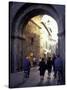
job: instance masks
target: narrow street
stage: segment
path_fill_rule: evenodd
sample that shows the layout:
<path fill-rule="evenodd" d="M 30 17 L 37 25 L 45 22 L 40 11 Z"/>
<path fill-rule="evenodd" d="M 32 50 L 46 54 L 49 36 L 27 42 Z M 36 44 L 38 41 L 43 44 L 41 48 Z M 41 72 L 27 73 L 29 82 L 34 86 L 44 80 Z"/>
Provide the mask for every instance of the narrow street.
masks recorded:
<path fill-rule="evenodd" d="M 38 67 L 33 67 L 32 69 L 31 67 L 30 77 L 24 81 L 24 82 L 18 85 L 18 87 L 29 87 L 40 86 L 44 86 L 57 85 L 57 79 L 54 79 L 54 75 L 53 77 L 54 74 L 52 70 L 50 78 L 48 78 L 48 71 L 46 70 L 44 77 L 44 81 L 42 82 L 40 82 L 40 76 L 39 72 Z"/>

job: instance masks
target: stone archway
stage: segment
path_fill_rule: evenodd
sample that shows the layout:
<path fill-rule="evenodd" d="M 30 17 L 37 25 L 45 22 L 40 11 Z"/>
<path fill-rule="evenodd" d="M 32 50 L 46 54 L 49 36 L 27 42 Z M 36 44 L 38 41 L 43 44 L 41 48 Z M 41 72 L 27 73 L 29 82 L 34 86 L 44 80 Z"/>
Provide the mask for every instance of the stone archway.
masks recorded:
<path fill-rule="evenodd" d="M 47 5 L 41 4 L 31 4 L 27 9 L 26 7 L 25 11 L 21 11 L 21 13 L 19 16 L 19 11 L 18 11 L 13 20 L 12 25 L 12 30 L 16 30 L 14 31 L 19 30 L 22 28 L 23 29 L 26 24 L 30 19 L 31 18 L 35 16 L 40 15 L 46 14 L 52 16 L 57 22 L 59 24 L 60 21 L 61 23 L 60 19 L 61 20 L 59 15 L 55 8 L 51 5 L 45 4 Z M 59 21 L 58 19 L 59 17 Z M 22 27 L 21 25 L 22 23 Z M 23 7 L 22 6 L 22 8 L 23 8 Z M 59 26 L 60 25 L 58 25 L 58 26 Z"/>
<path fill-rule="evenodd" d="M 10 36 L 11 40 L 10 41 L 11 49 L 10 50 L 12 54 L 11 55 L 12 59 L 9 61 L 14 64 L 11 65 L 14 65 L 9 68 L 13 67 L 13 70 L 12 71 L 10 70 L 12 72 L 16 72 L 17 70 L 17 63 L 18 59 L 23 59 L 18 57 L 21 57 L 17 55 L 21 55 L 17 53 L 21 53 L 23 51 L 21 49 L 22 45 L 21 40 L 25 40 L 24 39 L 22 36 L 23 30 L 25 26 L 30 19 L 31 18 L 37 15 L 40 15 L 47 14 L 51 16 L 57 21 L 58 25 L 58 29 L 59 31 L 57 32 L 61 33 L 59 32 L 63 32 L 63 27 L 62 20 L 59 14 L 55 8 L 56 6 L 57 8 L 57 6 L 45 4 L 27 4 L 29 5 L 25 4 L 21 4 L 23 5 L 17 4 L 22 7 L 18 8 L 17 12 L 14 16 L 10 26 L 10 32 L 11 32 Z M 59 39 L 59 43 L 61 41 L 60 37 Z M 60 50 L 60 46 L 58 50 L 59 52 Z"/>

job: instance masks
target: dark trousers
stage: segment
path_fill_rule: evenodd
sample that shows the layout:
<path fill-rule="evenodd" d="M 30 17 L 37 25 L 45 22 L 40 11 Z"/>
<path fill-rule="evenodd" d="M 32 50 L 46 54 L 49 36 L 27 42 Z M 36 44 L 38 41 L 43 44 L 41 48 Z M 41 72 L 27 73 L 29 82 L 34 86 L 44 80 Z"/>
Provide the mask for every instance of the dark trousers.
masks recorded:
<path fill-rule="evenodd" d="M 24 71 L 24 76 L 25 78 L 29 78 L 30 70 L 26 71 Z"/>
<path fill-rule="evenodd" d="M 61 70 L 55 70 L 55 75 L 54 73 L 55 78 L 58 78 L 57 81 L 58 79 L 58 82 L 62 83 L 63 81 L 63 71 Z"/>

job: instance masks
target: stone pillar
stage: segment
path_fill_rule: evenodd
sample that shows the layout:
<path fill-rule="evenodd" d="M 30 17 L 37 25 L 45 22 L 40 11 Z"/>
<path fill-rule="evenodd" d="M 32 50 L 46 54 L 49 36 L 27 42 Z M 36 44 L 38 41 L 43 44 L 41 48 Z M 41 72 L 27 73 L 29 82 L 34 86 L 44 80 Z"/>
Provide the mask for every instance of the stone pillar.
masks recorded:
<path fill-rule="evenodd" d="M 17 72 L 17 67 L 18 55 L 16 54 L 18 54 L 17 50 L 18 46 L 18 40 L 16 38 L 14 41 L 14 48 L 13 52 L 14 56 L 14 72 Z"/>

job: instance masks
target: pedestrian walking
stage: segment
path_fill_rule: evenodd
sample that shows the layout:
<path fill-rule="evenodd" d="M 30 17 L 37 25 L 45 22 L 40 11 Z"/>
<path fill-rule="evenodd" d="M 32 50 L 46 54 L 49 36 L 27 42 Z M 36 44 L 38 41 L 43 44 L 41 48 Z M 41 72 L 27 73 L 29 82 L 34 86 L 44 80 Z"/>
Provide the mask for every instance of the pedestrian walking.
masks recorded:
<path fill-rule="evenodd" d="M 37 58 L 33 57 L 33 65 L 35 68 L 36 64 L 36 59 Z"/>
<path fill-rule="evenodd" d="M 39 64 L 40 76 L 40 80 L 43 81 L 44 79 L 44 74 L 46 69 L 46 65 L 43 57 Z"/>
<path fill-rule="evenodd" d="M 55 62 L 56 56 L 57 55 L 53 54 L 52 61 L 52 63 L 54 75 L 55 77 Z"/>
<path fill-rule="evenodd" d="M 52 62 L 51 57 L 48 57 L 47 62 L 47 66 L 48 74 L 48 78 L 50 78 L 50 76 L 52 68 Z"/>
<path fill-rule="evenodd" d="M 31 65 L 29 59 L 29 57 L 27 55 L 23 61 L 23 66 L 24 76 L 25 78 L 29 78 L 30 70 Z"/>
<path fill-rule="evenodd" d="M 58 78 L 58 82 L 59 81 L 60 83 L 63 82 L 63 61 L 61 57 L 59 56 L 61 55 L 57 55 L 57 58 L 55 60 L 55 78 Z M 57 76 L 58 73 L 58 77 Z"/>

